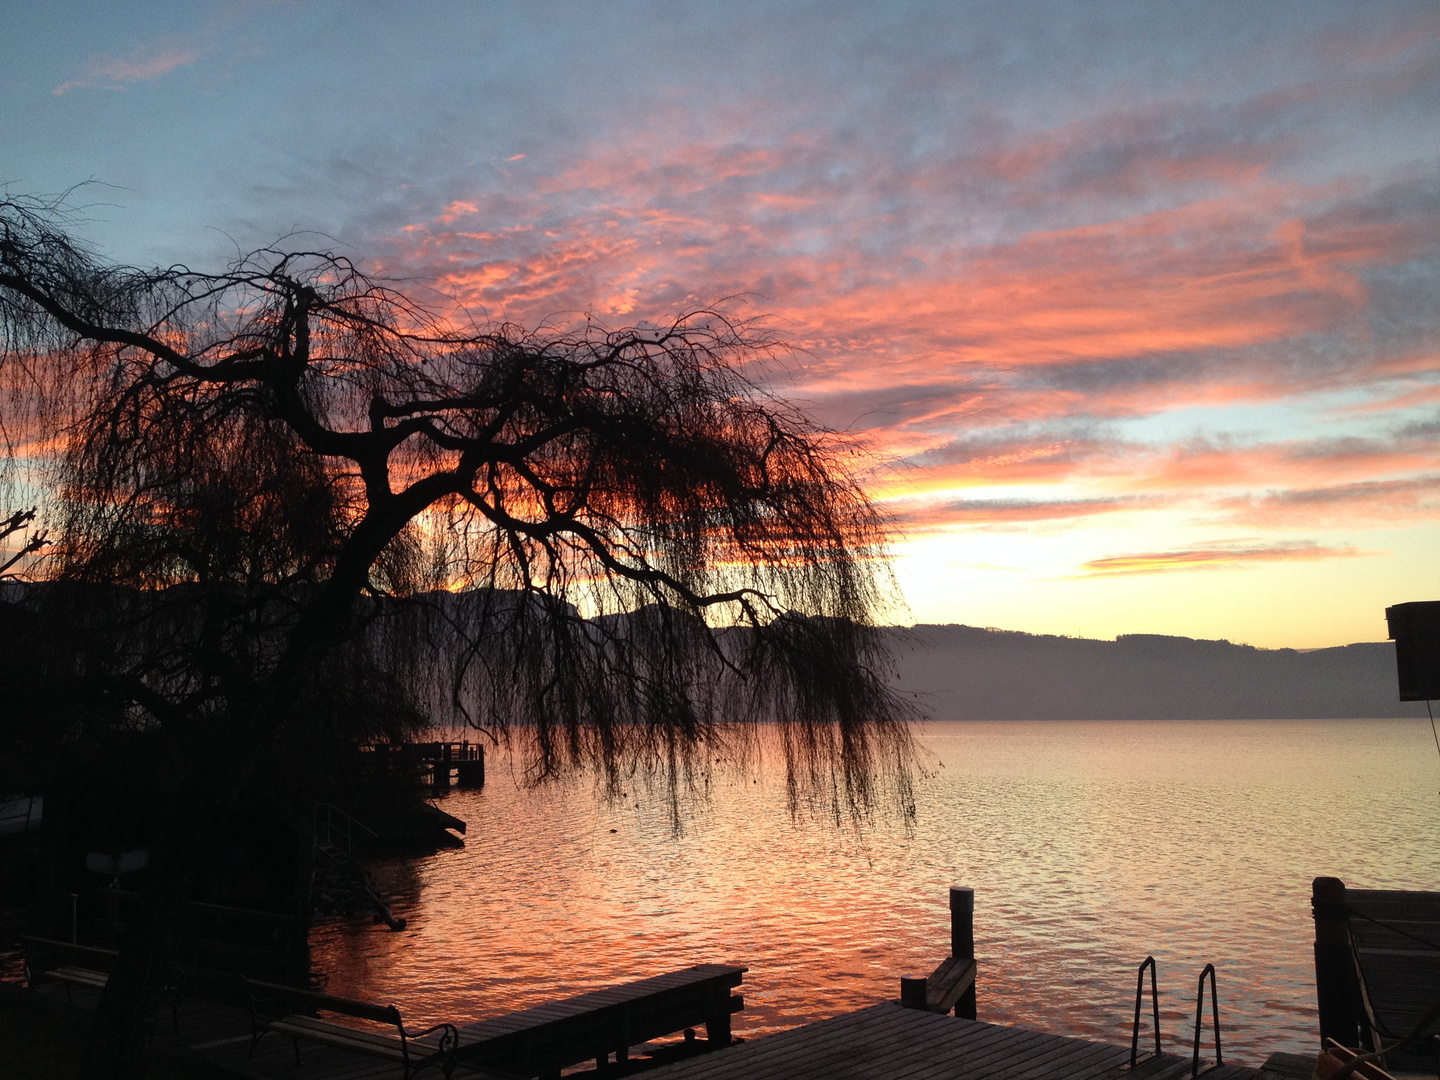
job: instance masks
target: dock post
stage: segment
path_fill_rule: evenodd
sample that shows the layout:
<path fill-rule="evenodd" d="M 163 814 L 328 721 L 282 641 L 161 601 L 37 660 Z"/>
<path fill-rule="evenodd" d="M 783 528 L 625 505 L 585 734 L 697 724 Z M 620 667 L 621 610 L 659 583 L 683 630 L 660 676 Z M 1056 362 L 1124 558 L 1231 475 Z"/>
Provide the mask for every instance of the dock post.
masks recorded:
<path fill-rule="evenodd" d="M 951 886 L 949 892 L 949 902 L 951 917 L 951 955 L 957 960 L 973 960 L 975 956 L 973 925 L 974 909 L 974 888 L 964 886 Z M 976 988 L 973 983 L 956 1004 L 955 1016 L 975 1020 L 977 1011 Z"/>
<path fill-rule="evenodd" d="M 438 746 L 440 752 L 433 766 L 433 787 L 436 792 L 448 791 L 450 784 L 450 776 L 453 765 L 452 746 L 448 741 Z"/>
<path fill-rule="evenodd" d="M 901 976 L 901 1005 L 911 1008 L 925 1010 L 927 1006 L 928 978 L 924 976 Z"/>
<path fill-rule="evenodd" d="M 1360 1046 L 1359 1030 L 1360 1026 L 1359 990 L 1352 956 L 1344 882 L 1336 877 L 1317 877 L 1312 882 L 1312 906 L 1315 925 L 1315 966 L 1320 1045 L 1324 1047 L 1326 1039 L 1332 1039 L 1346 1047 L 1356 1048 Z"/>

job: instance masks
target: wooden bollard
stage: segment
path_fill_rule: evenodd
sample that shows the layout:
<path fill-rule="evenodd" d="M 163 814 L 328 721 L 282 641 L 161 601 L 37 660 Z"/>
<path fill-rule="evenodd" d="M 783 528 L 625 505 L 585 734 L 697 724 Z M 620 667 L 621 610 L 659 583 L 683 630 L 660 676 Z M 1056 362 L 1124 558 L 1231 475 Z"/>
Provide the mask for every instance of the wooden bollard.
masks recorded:
<path fill-rule="evenodd" d="M 951 955 L 957 960 L 973 960 L 975 956 L 973 921 L 974 917 L 974 888 L 964 886 L 951 886 L 949 892 L 949 902 L 951 917 Z M 977 1001 L 975 987 L 973 983 L 956 1004 L 955 1016 L 972 1020 L 976 1019 Z"/>
<path fill-rule="evenodd" d="M 1332 1038 L 1344 1047 L 1360 1047 L 1361 1006 L 1358 982 L 1352 958 L 1344 882 L 1334 877 L 1316 877 L 1312 884 L 1312 906 L 1315 925 L 1315 956 L 1316 988 L 1321 1046 Z"/>
<path fill-rule="evenodd" d="M 453 767 L 452 746 L 448 741 L 438 746 L 440 754 L 433 767 L 433 786 L 436 791 L 448 791 L 450 786 L 451 772 Z"/>
<path fill-rule="evenodd" d="M 901 995 L 900 999 L 903 1006 L 922 1010 L 927 1008 L 927 998 L 928 980 L 926 976 L 901 976 Z"/>
<path fill-rule="evenodd" d="M 970 959 L 975 957 L 974 946 L 973 919 L 974 913 L 974 888 L 963 886 L 951 886 L 949 890 L 949 902 L 951 917 L 951 955 L 959 959 Z"/>

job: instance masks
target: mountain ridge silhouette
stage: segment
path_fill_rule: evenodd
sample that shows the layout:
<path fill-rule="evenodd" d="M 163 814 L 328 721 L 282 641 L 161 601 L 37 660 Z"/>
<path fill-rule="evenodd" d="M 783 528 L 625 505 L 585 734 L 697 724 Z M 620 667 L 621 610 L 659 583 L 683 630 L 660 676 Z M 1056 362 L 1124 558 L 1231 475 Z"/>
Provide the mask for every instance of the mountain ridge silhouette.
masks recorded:
<path fill-rule="evenodd" d="M 1399 702 L 1393 642 L 1365 642 L 1315 650 L 1265 649 L 1225 641 L 1152 634 L 1124 634 L 1111 641 L 1036 634 L 954 624 L 892 628 L 897 684 L 937 719 L 1000 720 L 1071 719 L 1291 719 L 1425 717 L 1425 702 Z"/>

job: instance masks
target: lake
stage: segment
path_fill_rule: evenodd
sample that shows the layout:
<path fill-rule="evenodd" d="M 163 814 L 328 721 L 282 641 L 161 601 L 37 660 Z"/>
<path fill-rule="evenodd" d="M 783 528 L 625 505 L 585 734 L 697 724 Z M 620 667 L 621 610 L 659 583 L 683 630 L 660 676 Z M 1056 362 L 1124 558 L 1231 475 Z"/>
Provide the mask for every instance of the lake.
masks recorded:
<path fill-rule="evenodd" d="M 824 819 L 791 819 L 778 762 L 719 776 L 677 836 L 663 797 L 638 785 L 619 804 L 603 801 L 588 781 L 523 790 L 495 760 L 485 790 L 450 793 L 439 804 L 469 825 L 465 848 L 372 865 L 373 876 L 409 929 L 394 934 L 363 919 L 324 920 L 312 934 L 313 962 L 334 994 L 395 1002 L 415 1022 L 469 1021 L 697 962 L 748 965 L 736 1033 L 750 1038 L 897 996 L 901 974 L 925 974 L 948 953 L 948 885 L 975 887 L 979 1019 L 1129 1043 L 1137 965 L 1150 953 L 1158 962 L 1165 1047 L 1190 1053 L 1198 972 L 1215 963 L 1226 1059 L 1256 1065 L 1273 1050 L 1306 1051 L 1317 1043 L 1309 893 L 1313 877 L 1332 874 L 1357 887 L 1440 889 L 1440 759 L 1427 721 L 1405 720 L 928 723 L 917 730 L 931 767 L 918 786 L 914 824 L 878 817 L 859 836 Z"/>

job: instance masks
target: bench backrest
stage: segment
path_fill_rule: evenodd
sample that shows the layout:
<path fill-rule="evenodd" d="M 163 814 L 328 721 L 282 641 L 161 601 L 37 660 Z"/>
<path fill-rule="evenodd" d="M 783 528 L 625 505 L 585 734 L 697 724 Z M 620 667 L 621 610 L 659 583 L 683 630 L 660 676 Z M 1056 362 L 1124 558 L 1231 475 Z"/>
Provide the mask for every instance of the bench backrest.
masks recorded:
<path fill-rule="evenodd" d="M 290 1013 L 325 1011 L 386 1024 L 399 1028 L 402 1023 L 398 1009 L 394 1005 L 382 1006 L 337 997 L 286 985 L 269 983 L 246 978 L 245 982 L 253 999 L 271 1000 L 280 1004 Z"/>

